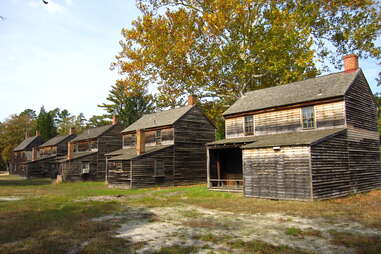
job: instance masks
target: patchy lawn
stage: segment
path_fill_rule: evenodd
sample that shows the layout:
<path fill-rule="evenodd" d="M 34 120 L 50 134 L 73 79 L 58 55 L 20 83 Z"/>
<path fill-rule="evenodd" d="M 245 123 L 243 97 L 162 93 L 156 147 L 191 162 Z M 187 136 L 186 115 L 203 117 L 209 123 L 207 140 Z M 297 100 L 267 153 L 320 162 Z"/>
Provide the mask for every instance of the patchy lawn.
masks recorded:
<path fill-rule="evenodd" d="M 204 185 L 179 187 L 126 190 L 108 189 L 103 182 L 83 182 L 54 185 L 47 179 L 38 179 L 26 180 L 13 176 L 0 176 L 0 253 L 143 253 L 381 253 L 381 190 L 334 200 L 312 202 L 280 201 L 245 198 L 240 194 L 208 191 Z"/>

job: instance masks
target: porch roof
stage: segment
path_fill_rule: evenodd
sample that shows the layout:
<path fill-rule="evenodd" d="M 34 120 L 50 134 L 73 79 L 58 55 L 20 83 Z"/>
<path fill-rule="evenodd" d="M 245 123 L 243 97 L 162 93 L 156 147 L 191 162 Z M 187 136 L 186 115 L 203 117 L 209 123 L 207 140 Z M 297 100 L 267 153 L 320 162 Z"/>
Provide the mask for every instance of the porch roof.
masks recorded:
<path fill-rule="evenodd" d="M 314 130 L 297 132 L 278 134 L 259 136 L 257 140 L 252 143 L 245 145 L 241 147 L 242 149 L 261 148 L 279 146 L 284 146 L 307 145 L 311 145 L 319 143 L 322 141 L 334 136 L 340 133 L 346 129 L 343 128 L 335 128 L 331 129 L 319 130 Z"/>
<path fill-rule="evenodd" d="M 170 147 L 174 145 L 163 145 L 159 146 L 146 146 L 145 148 L 146 150 L 144 154 L 138 155 L 135 148 L 121 149 L 114 152 L 119 153 L 119 155 L 111 157 L 111 158 L 107 160 L 112 161 L 118 161 L 129 160 L 142 156 L 161 150 Z M 109 155 L 111 154 L 110 152 Z"/>
<path fill-rule="evenodd" d="M 97 151 L 88 151 L 84 152 L 77 152 L 73 153 L 73 158 L 69 160 L 69 158 L 68 160 L 66 155 L 64 159 L 57 161 L 59 162 L 63 162 L 77 159 L 81 158 L 97 153 Z"/>
<path fill-rule="evenodd" d="M 253 136 L 234 138 L 220 140 L 213 142 L 207 143 L 207 146 L 211 147 L 216 146 L 214 147 L 233 145 L 237 145 L 244 149 L 258 148 L 280 146 L 310 145 L 315 144 L 330 137 L 338 134 L 346 128 L 332 128 L 332 129 L 300 131 L 301 132 L 294 132 L 278 134 L 265 135 L 257 136 Z"/>

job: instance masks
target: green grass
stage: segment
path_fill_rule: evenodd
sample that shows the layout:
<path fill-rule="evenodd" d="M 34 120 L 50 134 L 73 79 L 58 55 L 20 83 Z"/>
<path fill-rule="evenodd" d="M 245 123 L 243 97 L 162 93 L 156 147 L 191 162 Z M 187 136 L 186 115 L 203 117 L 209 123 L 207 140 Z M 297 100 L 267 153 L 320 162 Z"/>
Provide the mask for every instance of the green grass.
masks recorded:
<path fill-rule="evenodd" d="M 68 249 L 80 248 L 85 253 L 133 253 L 134 249 L 143 247 L 124 240 L 112 237 L 119 223 L 95 222 L 90 219 L 106 215 L 123 213 L 130 207 L 140 207 L 144 210 L 150 207 L 172 207 L 188 205 L 237 213 L 277 213 L 314 218 L 324 218 L 335 222 L 354 221 L 370 227 L 381 229 L 381 189 L 371 192 L 334 200 L 311 202 L 285 201 L 277 201 L 242 197 L 241 193 L 229 193 L 208 191 L 205 185 L 129 190 L 110 189 L 102 182 L 81 182 L 54 184 L 48 179 L 35 179 L 27 180 L 12 176 L 0 176 L 0 197 L 14 196 L 24 198 L 17 201 L 0 201 L 0 253 L 26 253 L 30 254 L 59 253 L 66 253 Z M 230 221 L 216 221 L 212 219 L 199 218 L 196 210 L 190 210 L 183 214 L 187 219 L 188 226 L 207 229 L 210 227 L 235 228 Z M 231 246 L 240 246 L 249 253 L 254 253 L 256 249 L 262 249 L 262 253 L 280 253 L 281 249 L 288 253 L 292 253 L 288 247 L 276 247 L 255 241 L 251 242 L 237 242 L 231 242 Z M 355 242 L 354 249 L 370 242 L 378 252 L 379 245 L 374 244 L 373 238 L 368 240 L 360 239 L 347 241 L 334 234 L 338 244 L 345 245 Z M 115 196 L 122 194 L 123 198 L 112 201 L 78 201 L 89 197 L 102 196 Z M 188 247 L 173 246 L 161 249 L 159 253 L 178 253 L 189 250 Z M 299 235 L 319 236 L 321 232 L 304 230 Z M 204 235 L 203 240 L 212 243 L 218 240 L 218 236 Z M 148 223 L 160 220 L 154 215 L 149 215 Z M 285 233 L 291 236 L 298 235 L 294 228 Z"/>
<path fill-rule="evenodd" d="M 234 240 L 236 241 L 232 241 L 228 242 L 230 246 L 234 249 L 243 249 L 246 253 L 250 253 L 257 254 L 255 253 L 277 254 L 304 254 L 311 253 L 313 252 L 308 252 L 301 250 L 282 245 L 280 246 L 274 246 L 265 242 L 257 240 L 247 241 L 248 242 L 241 240 Z"/>
<path fill-rule="evenodd" d="M 369 236 L 361 234 L 352 233 L 346 232 L 340 232 L 332 230 L 329 232 L 332 237 L 331 242 L 336 245 L 341 245 L 346 247 L 355 249 L 357 254 L 381 254 L 381 236 Z"/>

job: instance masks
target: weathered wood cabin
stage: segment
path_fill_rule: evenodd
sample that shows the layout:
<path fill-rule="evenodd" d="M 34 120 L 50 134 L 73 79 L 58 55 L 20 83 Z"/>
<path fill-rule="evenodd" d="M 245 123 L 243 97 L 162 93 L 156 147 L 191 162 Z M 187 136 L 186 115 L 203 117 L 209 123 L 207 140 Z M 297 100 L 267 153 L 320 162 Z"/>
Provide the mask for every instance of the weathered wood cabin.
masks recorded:
<path fill-rule="evenodd" d="M 58 160 L 63 158 L 61 156 L 66 156 L 67 152 L 68 142 L 76 137 L 72 128 L 68 135 L 59 135 L 50 139 L 46 142 L 39 146 L 32 149 L 32 154 L 36 154 L 32 158 L 32 160 L 26 163 L 27 177 L 48 177 L 55 178 L 58 173 Z"/>
<path fill-rule="evenodd" d="M 122 126 L 118 124 L 117 120 L 114 116 L 112 124 L 99 127 L 86 129 L 86 130 L 68 143 L 67 156 L 59 161 L 59 176 L 63 181 L 84 180 L 105 180 L 106 159 L 105 154 L 120 148 L 122 144 L 120 132 L 124 129 Z"/>
<path fill-rule="evenodd" d="M 207 144 L 208 162 L 208 188 L 214 190 L 243 191 L 245 196 L 275 199 L 311 200 L 337 197 L 381 187 L 381 175 L 378 126 L 377 121 L 377 105 L 363 72 L 359 69 L 357 55 L 344 56 L 345 71 L 280 86 L 248 92 L 223 113 L 226 127 L 226 139 Z"/>
<path fill-rule="evenodd" d="M 138 188 L 142 187 L 184 185 L 205 182 L 206 178 L 206 153 L 205 144 L 214 140 L 215 136 L 215 127 L 210 121 L 196 105 L 196 98 L 193 96 L 189 96 L 187 106 L 177 108 L 165 111 L 145 115 L 125 129 L 122 133 L 123 137 L 123 145 L 122 149 L 107 154 L 107 181 L 110 187 L 129 188 Z"/>
<path fill-rule="evenodd" d="M 32 151 L 34 147 L 37 147 L 43 143 L 43 140 L 40 135 L 38 131 L 36 131 L 36 135 L 31 137 L 28 137 L 22 141 L 19 145 L 14 148 L 13 153 L 12 165 L 11 172 L 9 173 L 16 174 L 26 177 L 28 176 L 28 173 L 26 169 L 26 163 L 35 159 L 36 154 Z"/>

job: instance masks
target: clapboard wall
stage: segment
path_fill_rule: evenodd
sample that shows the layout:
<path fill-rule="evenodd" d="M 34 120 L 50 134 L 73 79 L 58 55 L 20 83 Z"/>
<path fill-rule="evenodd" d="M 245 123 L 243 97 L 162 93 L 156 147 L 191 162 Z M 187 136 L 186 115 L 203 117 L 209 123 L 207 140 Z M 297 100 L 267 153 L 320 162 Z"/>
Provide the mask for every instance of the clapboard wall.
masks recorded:
<path fill-rule="evenodd" d="M 300 200 L 311 199 L 311 182 L 310 159 L 310 146 L 290 146 L 286 147 L 282 147 L 279 151 L 272 148 L 243 149 L 243 167 L 244 189 L 244 195 L 250 197 L 257 197 L 275 199 Z"/>
<path fill-rule="evenodd" d="M 84 180 L 83 176 L 81 175 L 83 162 L 84 163 L 90 162 L 90 172 L 85 179 L 104 181 L 106 172 L 106 161 L 105 154 L 113 151 L 119 149 L 122 145 L 122 138 L 120 132 L 122 131 L 123 127 L 119 125 L 115 125 L 97 138 L 96 137 L 97 148 L 97 152 L 93 154 L 75 159 L 62 161 L 60 167 L 60 172 L 64 180 L 70 180 L 68 181 L 79 180 Z"/>
<path fill-rule="evenodd" d="M 270 112 L 256 113 L 249 113 L 246 115 L 253 115 L 254 123 L 254 135 L 265 135 L 282 133 L 299 131 L 303 131 L 301 116 L 301 106 L 295 108 L 274 110 Z M 344 100 L 340 99 L 339 101 L 331 102 L 327 103 L 317 102 L 313 105 L 316 119 L 316 128 L 319 129 L 345 126 L 345 105 Z M 244 131 L 244 116 L 239 116 L 226 119 L 225 122 L 225 126 L 226 138 L 233 138 L 245 136 Z"/>
<path fill-rule="evenodd" d="M 352 189 L 353 192 L 361 192 L 380 187 L 381 183 L 380 150 L 377 115 L 377 106 L 373 98 L 373 95 L 362 72 L 360 72 L 354 83 L 349 88 L 345 95 L 346 114 L 348 133 L 348 142 L 349 164 Z"/>
<path fill-rule="evenodd" d="M 174 124 L 174 142 L 175 146 L 174 155 L 174 185 L 182 185 L 205 182 L 206 180 L 206 149 L 205 144 L 215 140 L 215 128 L 208 119 L 198 107 L 191 107 L 193 108 L 189 111 Z"/>
<path fill-rule="evenodd" d="M 346 130 L 341 133 L 317 144 L 311 146 L 311 165 L 312 179 L 313 199 L 324 199 L 338 197 L 348 195 L 351 190 L 351 186 L 348 156 L 347 141 L 347 133 Z"/>

